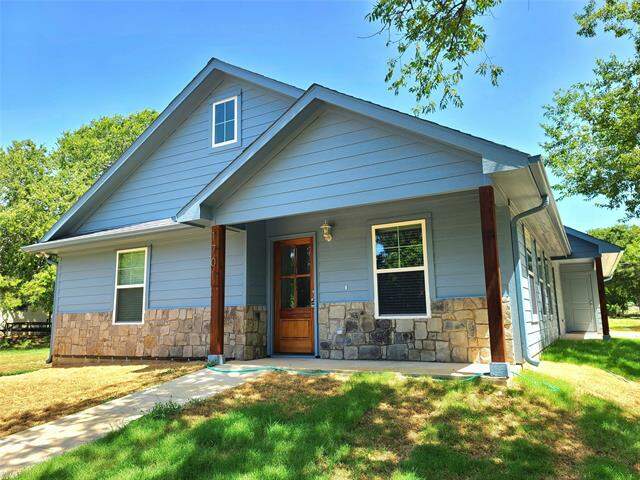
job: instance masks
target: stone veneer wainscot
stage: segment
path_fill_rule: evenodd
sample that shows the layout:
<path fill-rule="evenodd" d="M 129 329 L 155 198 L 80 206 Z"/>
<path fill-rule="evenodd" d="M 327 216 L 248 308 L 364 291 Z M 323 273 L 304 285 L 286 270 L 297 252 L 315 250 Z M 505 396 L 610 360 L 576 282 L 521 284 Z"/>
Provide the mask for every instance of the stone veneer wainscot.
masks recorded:
<path fill-rule="evenodd" d="M 428 319 L 399 318 L 395 319 L 375 319 L 373 302 L 321 303 L 318 314 L 321 358 L 374 360 L 375 359 L 450 362 L 490 362 L 489 332 L 486 299 L 482 297 L 449 299 L 432 302 L 432 316 Z M 507 359 L 513 363 L 512 332 L 508 298 L 503 298 Z"/>
<path fill-rule="evenodd" d="M 150 309 L 145 312 L 144 324 L 112 324 L 112 312 L 67 313 L 59 314 L 55 322 L 54 349 L 54 357 L 92 357 L 143 358 L 206 358 L 208 350 L 210 337 L 210 309 L 207 307 L 166 309 Z M 266 308 L 263 306 L 225 307 L 225 333 L 224 348 L 226 356 L 240 360 L 248 360 L 266 356 Z"/>

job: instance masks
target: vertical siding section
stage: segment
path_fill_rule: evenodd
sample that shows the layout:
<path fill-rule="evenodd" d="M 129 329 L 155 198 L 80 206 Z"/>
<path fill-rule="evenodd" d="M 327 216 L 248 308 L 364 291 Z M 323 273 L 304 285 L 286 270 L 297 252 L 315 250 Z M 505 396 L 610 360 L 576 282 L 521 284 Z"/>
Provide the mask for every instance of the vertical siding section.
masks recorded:
<path fill-rule="evenodd" d="M 445 145 L 412 136 L 397 129 L 336 108 L 330 108 L 322 113 L 263 166 L 261 170 L 232 195 L 214 208 L 216 221 L 220 223 L 236 223 L 329 209 L 393 201 L 466 189 L 486 183 L 480 158 Z"/>
<path fill-rule="evenodd" d="M 293 103 L 294 99 L 228 76 L 195 111 L 125 180 L 113 194 L 91 213 L 75 233 L 84 233 L 171 217 L 242 151 L 248 145 L 265 130 Z M 226 92 L 236 92 L 241 89 L 241 143 L 235 148 L 211 148 L 211 101 Z"/>
<path fill-rule="evenodd" d="M 225 306 L 236 306 L 245 305 L 246 301 L 246 232 L 227 229 L 226 240 L 226 253 L 225 260 L 226 264 L 225 273 Z M 210 279 L 208 279 L 207 286 L 209 286 Z"/>
<path fill-rule="evenodd" d="M 432 298 L 449 298 L 463 296 L 481 296 L 485 294 L 478 195 L 476 190 L 460 193 L 314 214 L 276 219 L 266 221 L 266 235 L 271 240 L 284 236 L 300 235 L 315 232 L 317 237 L 318 295 L 321 302 L 372 301 L 373 295 L 371 225 L 403 220 L 427 218 L 429 270 Z M 323 241 L 319 227 L 326 220 L 334 225 L 334 239 L 330 242 Z"/>
<path fill-rule="evenodd" d="M 247 305 L 267 305 L 267 260 L 265 222 L 255 222 L 247 225 L 247 263 L 246 267 L 247 273 Z"/>
<path fill-rule="evenodd" d="M 58 311 L 62 313 L 112 311 L 115 278 L 116 250 L 137 247 L 146 245 L 150 247 L 150 265 L 148 279 L 147 299 L 149 308 L 169 308 L 210 306 L 210 229 L 194 229 L 159 235 L 106 248 L 87 251 L 63 253 L 60 257 L 60 267 L 58 294 Z M 225 301 L 228 306 L 245 305 L 246 285 L 245 233 L 228 230 L 227 238 Z"/>

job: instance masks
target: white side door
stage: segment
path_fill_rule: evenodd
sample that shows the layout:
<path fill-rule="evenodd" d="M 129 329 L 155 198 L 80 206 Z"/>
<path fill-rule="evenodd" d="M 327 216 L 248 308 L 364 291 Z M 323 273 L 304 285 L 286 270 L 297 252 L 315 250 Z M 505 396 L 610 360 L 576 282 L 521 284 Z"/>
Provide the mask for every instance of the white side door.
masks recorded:
<path fill-rule="evenodd" d="M 585 332 L 586 331 L 596 331 L 592 278 L 591 272 L 567 272 L 563 277 L 563 293 L 565 297 L 565 314 L 568 320 L 567 327 L 567 331 Z"/>

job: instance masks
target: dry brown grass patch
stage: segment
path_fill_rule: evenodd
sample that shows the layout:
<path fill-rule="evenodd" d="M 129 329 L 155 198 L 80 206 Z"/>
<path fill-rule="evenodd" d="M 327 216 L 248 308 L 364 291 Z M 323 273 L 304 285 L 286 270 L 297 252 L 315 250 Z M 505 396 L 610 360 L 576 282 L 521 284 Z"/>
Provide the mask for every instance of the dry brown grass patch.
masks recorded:
<path fill-rule="evenodd" d="M 213 397 L 190 406 L 183 411 L 182 418 L 193 423 L 259 402 L 271 402 L 280 403 L 287 406 L 287 410 L 292 416 L 313 407 L 308 399 L 336 395 L 344 382 L 349 377 L 342 375 L 335 375 L 312 377 L 307 377 L 289 373 L 275 372 L 261 375 L 254 380 L 225 391 Z"/>
<path fill-rule="evenodd" d="M 186 374 L 202 368 L 202 362 L 159 362 L 151 364 L 98 365 L 51 368 L 14 376 L 0 377 L 0 437 L 8 435 L 96 405 L 104 402 Z"/>

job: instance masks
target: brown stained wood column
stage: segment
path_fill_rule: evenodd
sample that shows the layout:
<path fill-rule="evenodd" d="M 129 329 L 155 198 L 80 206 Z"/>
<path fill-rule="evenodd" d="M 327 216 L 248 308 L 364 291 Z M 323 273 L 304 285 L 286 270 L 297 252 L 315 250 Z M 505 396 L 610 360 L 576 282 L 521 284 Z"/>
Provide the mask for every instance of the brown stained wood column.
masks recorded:
<path fill-rule="evenodd" d="M 211 310 L 210 333 L 210 348 L 209 353 L 212 355 L 223 355 L 224 317 L 225 266 L 226 227 L 223 225 L 217 225 L 212 227 L 211 236 Z"/>
<path fill-rule="evenodd" d="M 494 191 L 492 186 L 481 186 L 479 192 L 481 223 L 485 280 L 491 355 L 492 362 L 506 362 L 502 301 L 501 278 L 497 240 L 497 233 Z"/>
<path fill-rule="evenodd" d="M 599 256 L 595 258 L 596 272 L 601 316 L 603 332 L 603 337 L 610 337 L 608 317 L 608 312 L 606 302 L 606 297 L 603 273 L 601 257 Z"/>

